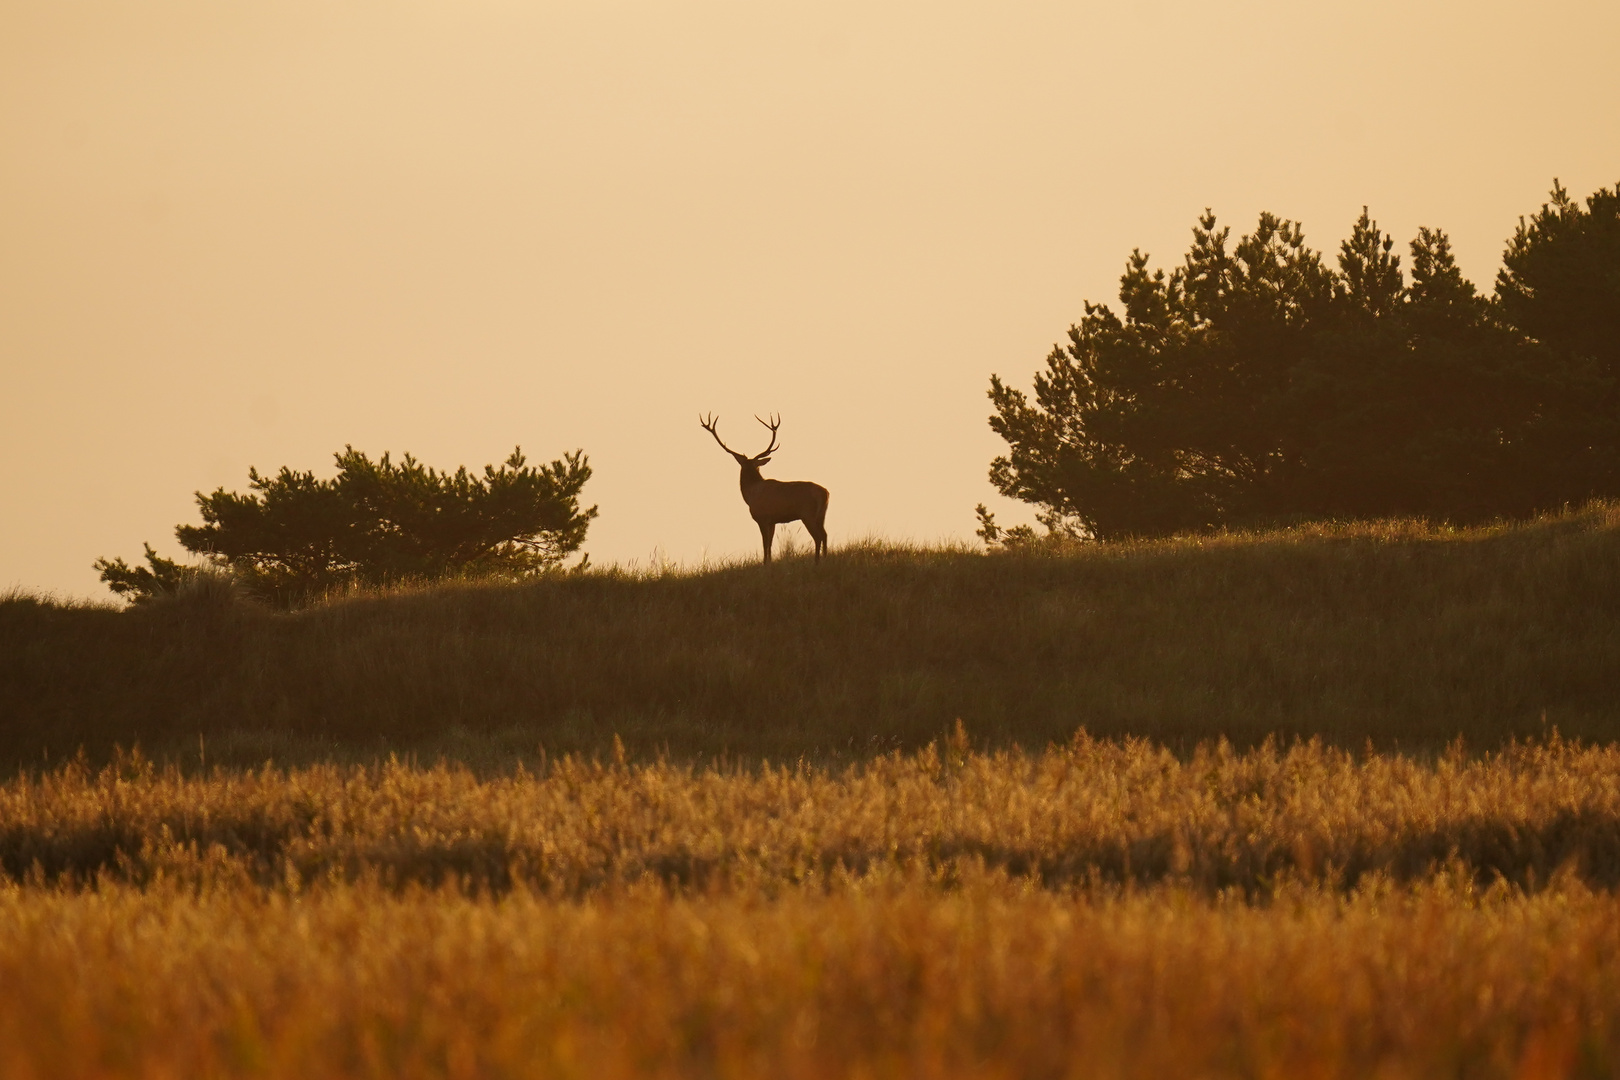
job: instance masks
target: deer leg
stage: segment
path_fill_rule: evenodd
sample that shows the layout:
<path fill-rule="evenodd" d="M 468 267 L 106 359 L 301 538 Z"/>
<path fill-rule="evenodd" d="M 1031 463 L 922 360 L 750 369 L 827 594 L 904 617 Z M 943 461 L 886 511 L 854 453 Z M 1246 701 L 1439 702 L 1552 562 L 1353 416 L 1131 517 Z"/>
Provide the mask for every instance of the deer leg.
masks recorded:
<path fill-rule="evenodd" d="M 763 561 L 767 566 L 771 560 L 771 553 L 775 527 L 775 523 L 760 522 L 759 525 L 761 533 L 764 553 Z"/>
<path fill-rule="evenodd" d="M 819 561 L 826 548 L 827 536 L 822 519 L 810 519 L 805 521 L 805 525 L 814 542 L 815 560 Z"/>

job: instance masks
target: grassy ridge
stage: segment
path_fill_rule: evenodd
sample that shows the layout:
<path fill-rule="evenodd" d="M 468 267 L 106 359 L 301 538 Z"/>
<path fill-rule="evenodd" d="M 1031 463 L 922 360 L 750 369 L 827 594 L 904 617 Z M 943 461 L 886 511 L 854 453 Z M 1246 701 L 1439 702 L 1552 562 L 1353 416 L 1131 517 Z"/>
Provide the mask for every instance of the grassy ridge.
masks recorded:
<path fill-rule="evenodd" d="M 1345 745 L 1437 747 L 1462 734 L 1477 746 L 1544 731 L 1544 720 L 1572 736 L 1608 740 L 1620 735 L 1620 507 L 1601 505 L 1532 523 L 1457 531 L 1399 522 L 997 554 L 852 545 L 817 567 L 804 560 L 653 574 L 606 571 L 524 585 L 466 585 L 339 599 L 287 616 L 204 595 L 128 613 L 13 596 L 0 604 L 0 759 L 27 762 L 140 742 L 151 754 L 196 758 L 200 734 L 215 761 L 378 755 L 395 749 L 492 761 L 535 750 L 601 750 L 616 732 L 633 753 L 849 756 L 924 744 L 961 718 L 980 742 L 1038 747 L 1085 727 L 1096 735 L 1137 734 L 1183 748 L 1219 735 L 1248 746 L 1270 734 L 1316 736 Z"/>
<path fill-rule="evenodd" d="M 1620 508 L 1600 507 L 1524 525 L 1456 533 L 1403 523 L 1000 554 L 852 547 L 826 562 L 660 574 L 599 573 L 520 586 L 471 585 L 342 598 L 294 615 L 273 614 L 206 587 L 146 610 L 123 612 L 15 596 L 0 602 L 0 752 L 26 766 L 0 781 L 0 1075 L 342 1077 L 1321 1076 L 1610 1077 L 1620 1066 L 1620 749 Z M 43 745 L 100 756 L 137 741 L 172 765 L 129 754 L 38 767 Z M 282 768 L 195 768 L 200 734 L 212 767 L 275 757 L 350 759 Z M 475 765 L 354 764 L 395 750 L 449 754 Z M 683 762 L 720 753 L 794 763 Z M 1542 718 L 1599 746 L 1542 735 Z M 1439 751 L 1460 732 L 1483 754 Z M 1367 750 L 1366 739 L 1436 753 Z"/>

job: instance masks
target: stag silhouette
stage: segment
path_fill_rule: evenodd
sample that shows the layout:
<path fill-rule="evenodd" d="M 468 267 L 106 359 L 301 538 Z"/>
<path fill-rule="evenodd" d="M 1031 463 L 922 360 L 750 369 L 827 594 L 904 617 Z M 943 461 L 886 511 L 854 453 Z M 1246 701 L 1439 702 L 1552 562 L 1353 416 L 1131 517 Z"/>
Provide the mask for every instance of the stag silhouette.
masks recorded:
<path fill-rule="evenodd" d="M 762 538 L 765 564 L 770 564 L 773 539 L 776 525 L 801 520 L 815 542 L 815 558 L 818 563 L 828 543 L 824 520 L 830 496 L 828 490 L 816 483 L 805 481 L 786 482 L 762 477 L 759 468 L 767 463 L 778 449 L 777 434 L 781 421 L 779 416 L 773 416 L 771 422 L 755 417 L 771 434 L 770 445 L 759 454 L 748 456 L 734 451 L 723 442 L 717 432 L 718 416 L 700 417 L 700 424 L 741 467 L 740 489 L 751 515 L 759 526 Z"/>

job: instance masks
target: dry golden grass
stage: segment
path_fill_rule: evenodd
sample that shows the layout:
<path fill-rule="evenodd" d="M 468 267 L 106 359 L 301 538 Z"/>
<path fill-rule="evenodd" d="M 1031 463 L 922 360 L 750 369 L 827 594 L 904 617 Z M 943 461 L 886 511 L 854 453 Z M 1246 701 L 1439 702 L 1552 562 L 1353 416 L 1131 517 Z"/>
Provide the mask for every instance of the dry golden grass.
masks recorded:
<path fill-rule="evenodd" d="M 1479 757 L 1354 756 L 1319 744 L 1238 752 L 1216 744 L 1180 758 L 1150 744 L 1078 738 L 1039 754 L 972 752 L 963 738 L 842 768 L 710 768 L 561 759 L 541 769 L 482 779 L 464 767 L 332 766 L 189 777 L 131 758 L 101 770 L 72 766 L 0 784 L 0 1076 L 36 1078 L 91 1076 L 1246 1077 L 1604 1077 L 1620 1067 L 1620 899 L 1620 751 L 1550 740 Z"/>
<path fill-rule="evenodd" d="M 1620 1064 L 1620 902 L 1573 884 L 1530 896 L 1503 889 L 1481 895 L 1446 879 L 1405 891 L 1368 887 L 1348 897 L 1306 888 L 1282 892 L 1265 908 L 1193 897 L 1169 887 L 1127 895 L 1076 897 L 990 876 L 942 892 L 932 881 L 884 880 L 765 898 L 750 892 L 689 899 L 640 888 L 569 904 L 518 891 L 492 902 L 443 893 L 337 886 L 308 892 L 116 887 L 90 892 L 0 888 L 0 1074 L 17 1080 L 91 1076 L 430 1077 L 1407 1077 L 1609 1077 Z"/>
<path fill-rule="evenodd" d="M 192 777 L 133 758 L 96 771 L 76 765 L 0 784 L 0 869 L 15 880 L 247 882 L 378 882 L 500 891 L 517 884 L 556 897 L 584 897 L 602 888 L 648 883 L 691 892 L 817 888 L 840 876 L 914 872 L 949 882 L 963 866 L 989 867 L 1045 888 L 1171 882 L 1202 892 L 1263 896 L 1284 877 L 1353 886 L 1370 873 L 1401 881 L 1425 879 L 1443 865 L 1479 881 L 1535 888 L 1561 870 L 1602 888 L 1620 884 L 1620 748 L 1579 746 L 1554 738 L 1471 759 L 1456 751 L 1426 763 L 1394 754 L 1355 755 L 1315 743 L 1238 752 L 1222 744 L 1200 747 L 1185 760 L 1143 741 L 1115 742 L 1082 736 L 1038 754 L 972 752 L 961 731 L 946 743 L 832 770 L 805 766 L 748 769 L 556 759 L 541 770 L 482 779 L 463 766 L 324 766 Z"/>

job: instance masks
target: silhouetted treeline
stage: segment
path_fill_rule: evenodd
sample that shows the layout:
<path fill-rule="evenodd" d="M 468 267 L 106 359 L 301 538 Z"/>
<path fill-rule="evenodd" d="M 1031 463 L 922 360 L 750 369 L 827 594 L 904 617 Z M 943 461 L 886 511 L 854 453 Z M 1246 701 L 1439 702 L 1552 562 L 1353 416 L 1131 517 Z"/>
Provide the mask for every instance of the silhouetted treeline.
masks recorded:
<path fill-rule="evenodd" d="M 1108 538 L 1315 518 L 1419 515 L 1465 522 L 1527 513 L 1620 493 L 1620 190 L 1600 189 L 1582 205 L 1555 183 L 1551 199 L 1510 238 L 1493 297 L 1484 297 L 1459 273 L 1445 232 L 1423 228 L 1410 245 L 1409 281 L 1393 245 L 1364 211 L 1332 267 L 1305 243 L 1300 225 L 1263 213 L 1254 232 L 1233 245 L 1210 213 L 1200 218 L 1190 252 L 1171 274 L 1149 270 L 1147 254 L 1133 251 L 1120 282 L 1121 312 L 1093 303 L 1035 379 L 1033 399 L 991 377 L 992 427 L 1009 442 L 1010 452 L 992 463 L 991 479 L 1003 493 L 1043 506 L 1042 521 L 1055 530 Z"/>

